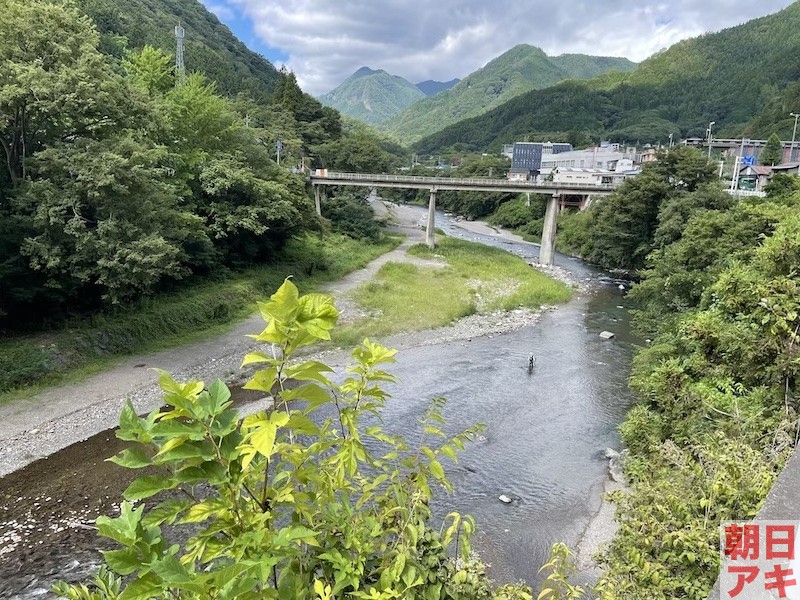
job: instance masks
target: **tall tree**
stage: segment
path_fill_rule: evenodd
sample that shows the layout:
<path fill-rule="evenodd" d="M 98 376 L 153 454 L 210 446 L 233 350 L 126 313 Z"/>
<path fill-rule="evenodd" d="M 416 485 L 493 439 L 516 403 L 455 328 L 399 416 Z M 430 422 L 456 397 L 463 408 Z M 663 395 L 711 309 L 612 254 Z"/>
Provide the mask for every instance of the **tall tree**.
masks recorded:
<path fill-rule="evenodd" d="M 62 141 L 112 128 L 124 114 L 115 96 L 120 89 L 119 78 L 108 67 L 104 58 L 97 49 L 98 35 L 89 19 L 80 15 L 74 7 L 68 4 L 33 1 L 8 0 L 3 7 L 3 17 L 0 21 L 0 142 L 9 181 L 15 186 L 27 176 L 26 159 L 48 142 Z"/>
<path fill-rule="evenodd" d="M 136 139 L 135 134 L 126 134 L 101 140 L 83 140 L 64 147 L 47 149 L 38 153 L 31 166 L 36 178 L 23 186 L 16 202 L 21 214 L 32 214 L 35 231 L 23 244 L 23 253 L 30 257 L 32 266 L 48 275 L 52 285 L 68 290 L 81 286 L 88 297 L 93 289 L 106 299 L 116 303 L 150 292 L 165 278 L 179 278 L 188 273 L 185 247 L 201 242 L 200 219 L 180 209 L 178 195 L 160 165 L 167 152 L 162 148 L 153 148 L 149 141 Z"/>
<path fill-rule="evenodd" d="M 771 134 L 759 157 L 760 162 L 765 165 L 774 165 L 782 163 L 783 153 L 783 146 L 776 132 Z"/>

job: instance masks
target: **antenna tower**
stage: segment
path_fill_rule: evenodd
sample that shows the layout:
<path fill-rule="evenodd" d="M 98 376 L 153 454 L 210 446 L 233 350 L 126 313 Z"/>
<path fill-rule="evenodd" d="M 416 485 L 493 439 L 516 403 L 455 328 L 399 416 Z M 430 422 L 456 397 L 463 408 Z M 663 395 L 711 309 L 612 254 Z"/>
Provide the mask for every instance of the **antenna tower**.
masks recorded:
<path fill-rule="evenodd" d="M 176 80 L 179 84 L 183 79 L 185 75 L 184 50 L 183 42 L 185 37 L 185 29 L 179 24 L 175 27 L 176 47 Z"/>

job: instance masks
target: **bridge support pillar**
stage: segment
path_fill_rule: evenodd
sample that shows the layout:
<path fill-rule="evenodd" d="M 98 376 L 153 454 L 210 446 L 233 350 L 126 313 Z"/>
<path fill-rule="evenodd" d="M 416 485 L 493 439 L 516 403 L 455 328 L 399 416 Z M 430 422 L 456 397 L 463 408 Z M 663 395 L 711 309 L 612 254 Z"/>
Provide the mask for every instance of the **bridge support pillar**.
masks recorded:
<path fill-rule="evenodd" d="M 435 216 L 436 194 L 437 193 L 436 188 L 431 188 L 430 194 L 428 214 L 426 230 L 426 243 L 428 247 L 432 249 L 435 248 Z"/>
<path fill-rule="evenodd" d="M 546 211 L 539 255 L 539 263 L 543 265 L 553 265 L 554 254 L 555 250 L 555 240 L 560 198 L 560 194 L 553 194 L 547 203 Z"/>
<path fill-rule="evenodd" d="M 317 185 L 313 186 L 314 191 L 315 208 L 318 215 L 321 216 L 321 192 L 320 190 L 321 186 Z"/>

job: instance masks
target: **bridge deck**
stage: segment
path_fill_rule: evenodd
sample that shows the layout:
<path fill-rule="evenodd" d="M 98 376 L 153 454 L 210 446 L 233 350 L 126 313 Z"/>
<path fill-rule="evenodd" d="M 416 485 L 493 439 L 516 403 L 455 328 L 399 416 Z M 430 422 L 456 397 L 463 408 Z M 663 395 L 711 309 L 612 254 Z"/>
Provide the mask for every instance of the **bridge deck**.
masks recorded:
<path fill-rule="evenodd" d="M 312 174 L 309 179 L 313 185 L 342 185 L 372 187 L 406 188 L 439 190 L 477 191 L 522 193 L 520 192 L 543 193 L 557 195 L 607 195 L 615 190 L 615 186 L 607 184 L 548 182 L 511 181 L 504 179 L 476 178 L 446 178 L 415 176 L 335 172 L 329 171 L 324 175 Z"/>

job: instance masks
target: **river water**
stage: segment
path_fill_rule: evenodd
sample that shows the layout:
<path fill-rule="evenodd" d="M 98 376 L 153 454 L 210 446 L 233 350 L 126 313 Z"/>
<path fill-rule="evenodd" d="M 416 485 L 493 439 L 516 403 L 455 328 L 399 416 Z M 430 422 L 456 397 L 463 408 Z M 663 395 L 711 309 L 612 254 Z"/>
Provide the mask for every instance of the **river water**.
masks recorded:
<path fill-rule="evenodd" d="M 566 305 L 544 314 L 539 323 L 512 333 L 403 350 L 392 369 L 401 382 L 388 388 L 395 397 L 388 402 L 383 416 L 386 429 L 416 439 L 419 429 L 417 421 L 432 397 L 443 396 L 448 400 L 444 410 L 449 434 L 479 422 L 487 424 L 483 440 L 468 446 L 456 465 L 444 465 L 456 491 L 438 499 L 435 508 L 440 515 L 455 510 L 475 516 L 479 528 L 472 545 L 490 566 L 489 574 L 499 582 L 522 580 L 534 583 L 539 566 L 546 561 L 551 544 L 562 540 L 575 548 L 592 515 L 598 510 L 608 467 L 602 450 L 619 445 L 616 430 L 632 400 L 626 385 L 635 338 L 631 335 L 625 297 L 615 282 L 578 261 L 558 254 L 555 263 L 588 281 L 589 290 Z M 97 539 L 90 525 L 98 514 L 112 514 L 132 474 L 104 460 L 122 447 L 111 432 L 104 432 L 0 480 L 0 598 L 45 598 L 47 586 L 60 578 L 81 579 L 100 561 L 99 549 L 112 547 L 105 541 Z M 538 245 L 489 238 L 466 232 L 441 215 L 438 223 L 447 233 L 505 248 L 532 261 L 538 256 Z M 528 355 L 536 355 L 535 371 L 528 375 Z M 604 329 L 617 334 L 608 342 L 597 335 Z M 514 500 L 510 505 L 497 500 L 502 493 Z"/>

